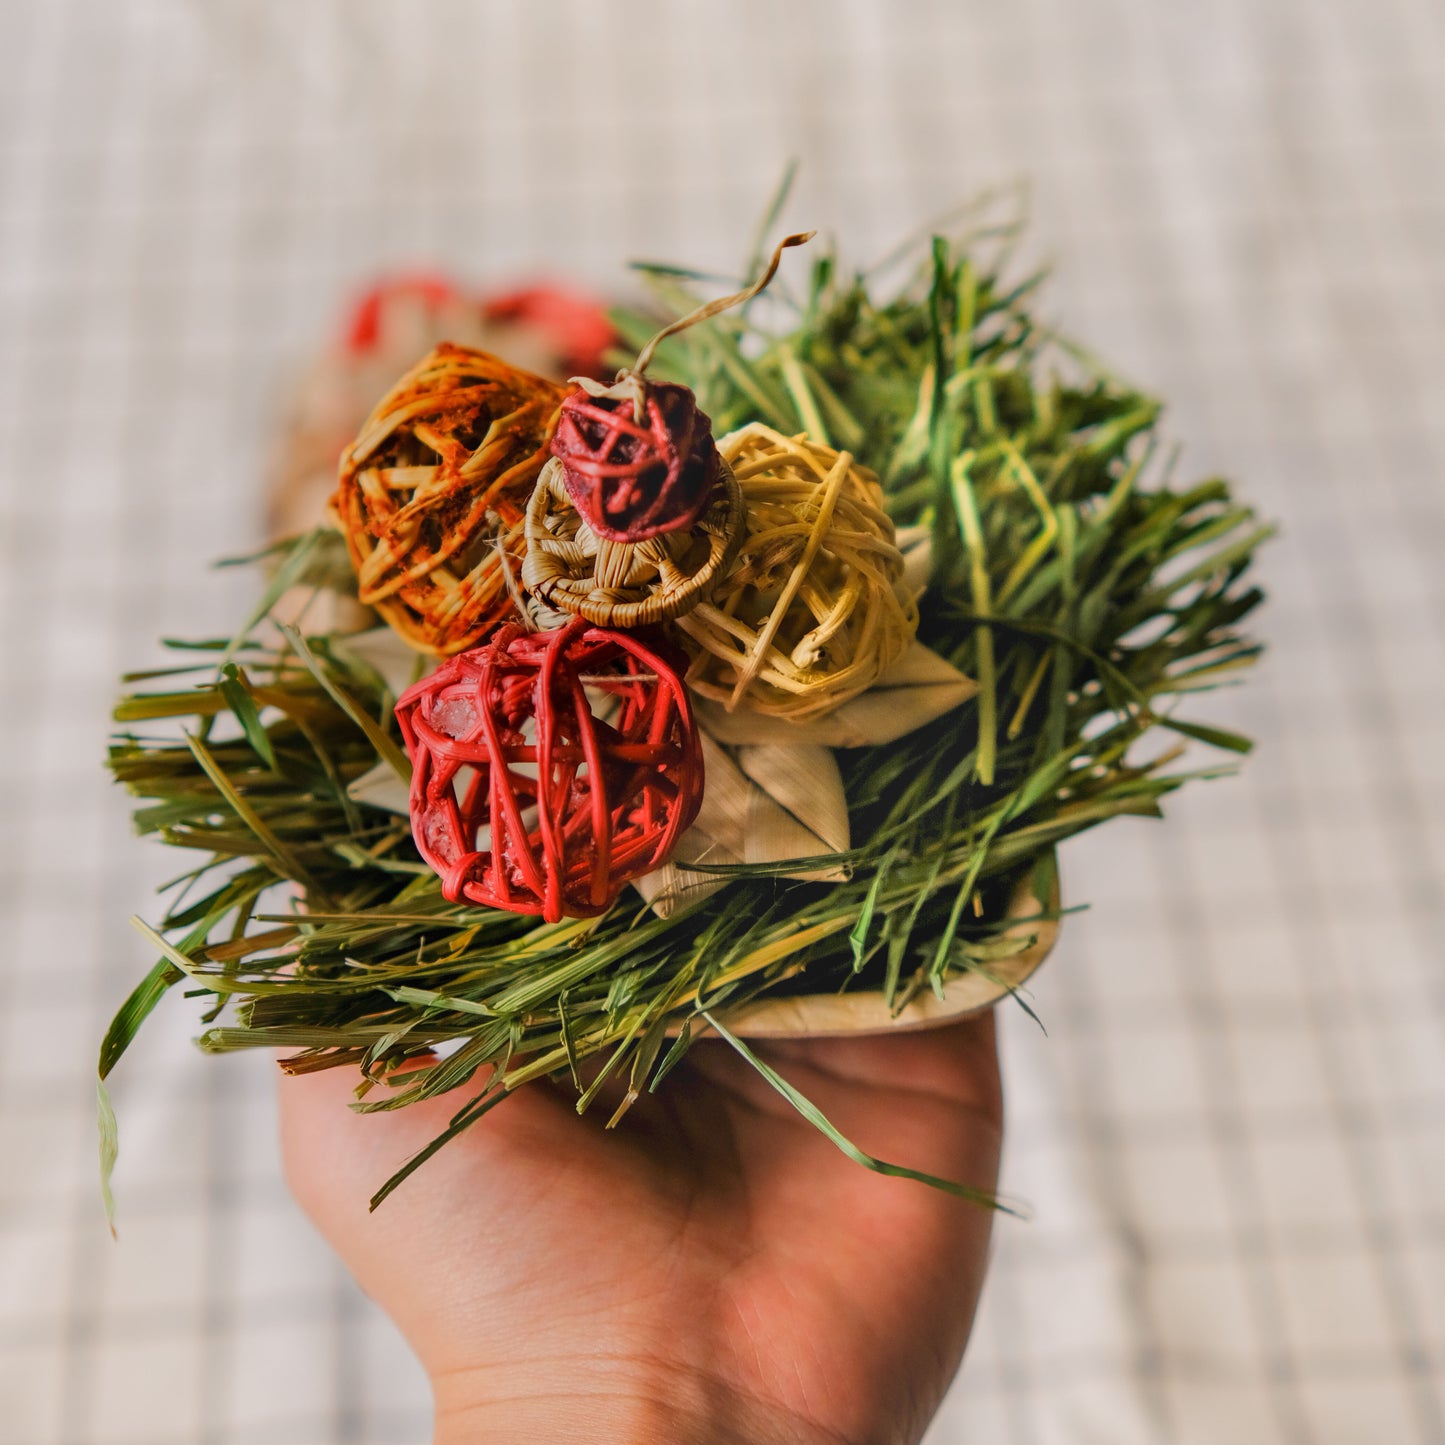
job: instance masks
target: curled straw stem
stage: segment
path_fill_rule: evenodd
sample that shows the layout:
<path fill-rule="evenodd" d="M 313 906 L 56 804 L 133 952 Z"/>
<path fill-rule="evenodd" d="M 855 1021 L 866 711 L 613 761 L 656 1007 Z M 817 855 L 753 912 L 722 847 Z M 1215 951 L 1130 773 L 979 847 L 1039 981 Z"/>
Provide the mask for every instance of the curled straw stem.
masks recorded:
<path fill-rule="evenodd" d="M 629 371 L 636 376 L 642 374 L 649 364 L 658 345 L 667 338 L 750 300 L 766 288 L 776 273 L 784 250 L 805 244 L 816 235 L 816 231 L 792 234 L 783 239 L 774 250 L 766 268 L 758 279 L 742 291 L 705 303 L 661 329 L 644 345 L 632 367 L 619 374 L 619 381 Z"/>

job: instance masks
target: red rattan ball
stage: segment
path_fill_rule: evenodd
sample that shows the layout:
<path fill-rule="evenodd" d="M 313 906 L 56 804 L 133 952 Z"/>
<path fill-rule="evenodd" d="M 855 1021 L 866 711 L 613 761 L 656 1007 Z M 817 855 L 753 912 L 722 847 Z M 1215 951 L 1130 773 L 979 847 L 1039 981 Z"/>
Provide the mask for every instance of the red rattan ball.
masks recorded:
<path fill-rule="evenodd" d="M 576 387 L 563 402 L 550 450 L 562 463 L 564 485 L 579 513 L 598 536 L 615 541 L 636 542 L 693 525 L 707 508 L 718 473 L 718 461 L 709 418 L 697 408 L 693 392 L 683 385 L 650 382 L 638 377 L 612 390 L 620 394 L 594 394 Z M 642 415 L 639 421 L 637 397 L 640 390 Z"/>
<path fill-rule="evenodd" d="M 455 656 L 403 694 L 395 709 L 413 766 L 410 802 L 413 835 L 424 860 L 440 875 L 446 898 L 559 920 L 604 912 L 626 883 L 660 867 L 697 814 L 703 790 L 702 753 L 687 691 L 664 643 L 649 646 L 638 635 L 599 628 L 580 620 L 550 632 L 530 632 L 506 623 L 487 643 Z"/>

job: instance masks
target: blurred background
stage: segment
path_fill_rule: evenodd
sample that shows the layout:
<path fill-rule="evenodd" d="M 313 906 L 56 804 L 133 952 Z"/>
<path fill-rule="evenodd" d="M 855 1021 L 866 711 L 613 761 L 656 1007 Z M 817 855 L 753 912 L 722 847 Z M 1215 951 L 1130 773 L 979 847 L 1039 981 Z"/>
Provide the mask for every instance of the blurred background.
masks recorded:
<path fill-rule="evenodd" d="M 130 839 L 126 803 L 100 770 L 116 673 L 154 661 L 157 636 L 229 634 L 252 601 L 254 577 L 209 566 L 263 540 L 265 487 L 297 384 L 357 293 L 396 266 L 431 265 L 488 289 L 553 277 L 612 296 L 634 295 L 627 259 L 670 258 L 735 274 L 785 160 L 801 162 L 787 223 L 833 232 L 860 265 L 978 188 L 1027 178 L 1034 221 L 1028 254 L 1057 262 L 1044 309 L 1139 383 L 1169 398 L 1186 474 L 1227 473 L 1284 529 L 1264 556 L 1266 665 L 1211 713 L 1260 740 L 1241 777 L 1186 790 L 1164 824 L 1122 821 L 1068 847 L 1062 862 L 1072 917 L 1033 994 L 1047 1037 L 1016 1008 L 1003 1017 L 1010 1128 L 1004 1189 L 1033 1203 L 1033 1222 L 999 1220 L 993 1269 L 970 1356 L 929 1440 L 1007 1445 L 1445 1441 L 1445 967 L 1441 956 L 1445 681 L 1445 10 L 1434 0 L 1078 0 L 592 4 L 51 0 L 0 5 L 0 708 L 0 817 L 0 1438 L 10 1445 L 388 1445 L 427 1439 L 430 1404 L 416 1365 L 290 1204 L 278 1174 L 269 1061 L 198 1056 L 193 1011 L 172 998 L 117 1072 L 119 1244 L 106 1234 L 96 1181 L 93 1067 L 105 1021 L 152 959 L 124 921 L 178 865 Z"/>

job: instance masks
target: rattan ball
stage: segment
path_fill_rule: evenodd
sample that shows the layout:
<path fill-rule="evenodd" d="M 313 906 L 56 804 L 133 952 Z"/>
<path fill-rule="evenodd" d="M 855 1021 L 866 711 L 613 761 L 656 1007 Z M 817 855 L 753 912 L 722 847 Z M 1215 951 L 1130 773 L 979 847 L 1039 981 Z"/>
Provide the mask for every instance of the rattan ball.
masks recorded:
<path fill-rule="evenodd" d="M 611 388 L 582 382 L 564 400 L 550 450 L 560 463 L 567 493 L 593 532 L 600 538 L 621 542 L 637 542 L 695 525 L 708 505 L 719 465 L 709 417 L 698 410 L 693 392 L 681 384 L 655 383 L 634 372 L 624 372 Z"/>
<path fill-rule="evenodd" d="M 358 577 L 360 601 L 376 609 L 415 649 L 445 656 L 470 648 L 516 611 L 513 592 L 522 561 L 524 515 L 565 390 L 555 383 L 512 366 L 483 351 L 443 343 L 426 356 L 379 403 L 341 459 L 338 489 L 333 499 Z"/>
<path fill-rule="evenodd" d="M 590 917 L 605 911 L 626 883 L 661 866 L 698 813 L 703 791 L 703 756 L 679 659 L 665 641 L 596 628 L 580 619 L 547 633 L 505 623 L 489 642 L 451 659 L 400 697 L 396 713 L 413 767 L 410 800 L 413 835 L 422 857 L 441 876 L 445 898 L 558 920 L 563 916 Z"/>
<path fill-rule="evenodd" d="M 571 500 L 561 463 L 555 456 L 544 466 L 527 510 L 523 583 L 539 604 L 555 613 L 580 616 L 601 626 L 630 627 L 656 624 L 683 614 L 702 600 L 731 561 L 743 533 L 743 506 L 738 485 L 730 469 L 720 464 L 708 506 L 692 526 L 632 543 L 599 536 Z"/>
<path fill-rule="evenodd" d="M 696 693 L 732 710 L 742 706 L 768 716 L 799 721 L 823 715 L 869 688 L 909 648 L 918 627 L 916 600 L 903 582 L 903 562 L 876 478 L 846 453 L 754 423 L 720 440 L 719 453 L 736 477 L 744 501 L 744 533 L 735 558 L 712 589 L 712 596 L 675 621 L 694 655 L 687 680 Z"/>

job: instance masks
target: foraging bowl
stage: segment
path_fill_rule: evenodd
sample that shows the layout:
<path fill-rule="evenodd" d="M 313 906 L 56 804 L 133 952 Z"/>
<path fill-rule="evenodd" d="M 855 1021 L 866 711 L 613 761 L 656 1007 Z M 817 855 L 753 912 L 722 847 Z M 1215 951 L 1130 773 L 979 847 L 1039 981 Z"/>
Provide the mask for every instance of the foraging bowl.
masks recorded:
<path fill-rule="evenodd" d="M 1056 880 L 1042 901 L 1034 892 L 1037 865 L 1020 879 L 1010 898 L 1006 916 L 1015 921 L 1000 937 L 1019 938 L 1033 934 L 1033 942 L 1018 954 L 997 961 L 986 978 L 982 973 L 962 973 L 944 987 L 942 999 L 931 991 L 920 992 L 896 1014 L 891 1012 L 885 995 L 879 990 L 764 998 L 718 1013 L 719 1020 L 738 1037 L 789 1039 L 881 1035 L 938 1028 L 983 1012 L 1029 980 L 1052 951 L 1059 933 L 1059 890 Z"/>

